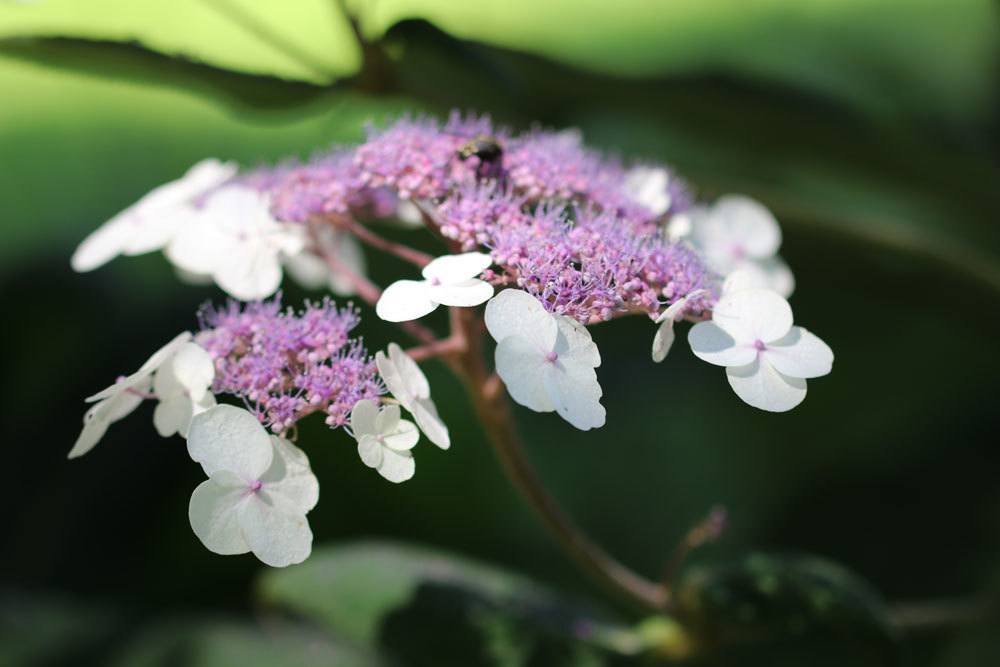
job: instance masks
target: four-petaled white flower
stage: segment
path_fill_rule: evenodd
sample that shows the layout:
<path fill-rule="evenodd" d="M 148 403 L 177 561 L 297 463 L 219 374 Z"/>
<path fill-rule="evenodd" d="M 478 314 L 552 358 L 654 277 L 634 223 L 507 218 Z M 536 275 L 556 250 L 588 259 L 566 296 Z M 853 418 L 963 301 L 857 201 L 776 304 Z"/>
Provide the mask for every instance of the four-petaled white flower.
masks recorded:
<path fill-rule="evenodd" d="M 723 295 L 714 308 L 712 321 L 698 323 L 690 330 L 688 338 L 694 354 L 707 362 L 725 367 L 730 385 L 739 397 L 751 406 L 774 412 L 788 411 L 803 401 L 807 392 L 806 379 L 826 375 L 832 370 L 833 352 L 822 340 L 802 327 L 793 326 L 792 311 L 787 301 L 775 292 L 759 289 L 741 289 Z"/>
<path fill-rule="evenodd" d="M 490 284 L 477 278 L 492 262 L 490 256 L 476 251 L 462 254 L 443 256 L 433 260 L 422 269 L 423 281 L 405 280 L 396 281 L 386 288 L 376 305 L 376 312 L 383 320 L 397 322 L 417 319 L 435 310 L 439 305 L 458 306 L 475 306 L 485 302 L 493 296 L 494 290 Z"/>
<path fill-rule="evenodd" d="M 290 276 L 303 287 L 314 290 L 327 289 L 340 296 L 351 296 L 356 292 L 352 278 L 347 272 L 360 276 L 365 275 L 366 267 L 364 255 L 359 242 L 351 233 L 336 229 L 329 225 L 322 225 L 317 228 L 315 242 L 318 247 L 305 247 L 299 252 L 285 258 L 285 266 Z M 343 270 L 332 268 L 322 257 L 331 256 Z"/>
<path fill-rule="evenodd" d="M 415 463 L 411 450 L 419 440 L 419 433 L 415 424 L 400 417 L 400 409 L 398 405 L 390 404 L 379 409 L 374 400 L 364 399 L 356 403 L 351 413 L 351 429 L 358 443 L 358 453 L 364 464 L 375 469 L 386 479 L 396 484 L 414 477 Z"/>
<path fill-rule="evenodd" d="M 305 245 L 305 235 L 301 225 L 280 222 L 271 215 L 267 197 L 251 188 L 239 186 L 225 186 L 210 196 L 198 215 L 187 221 L 166 247 L 166 256 L 179 268 L 195 274 L 210 275 L 218 286 L 237 299 L 251 301 L 268 297 L 279 288 L 282 277 L 282 263 L 285 257 L 299 253 Z"/>
<path fill-rule="evenodd" d="M 781 243 L 781 232 L 778 223 L 767 208 L 750 198 L 739 195 L 727 195 L 720 198 L 711 206 L 693 211 L 692 241 L 702 252 L 710 268 L 724 277 L 737 270 L 744 271 L 748 280 L 752 280 L 754 287 L 772 290 L 787 298 L 794 289 L 794 278 L 788 266 L 776 255 Z"/>
<path fill-rule="evenodd" d="M 707 290 L 695 290 L 679 299 L 664 310 L 662 314 L 655 320 L 659 326 L 654 337 L 652 347 L 652 357 L 654 362 L 662 362 L 669 352 L 675 339 L 674 324 L 685 316 L 688 303 L 691 299 L 705 293 Z"/>
<path fill-rule="evenodd" d="M 430 390 L 428 381 L 416 362 L 412 359 L 395 343 L 389 343 L 387 355 L 381 351 L 376 352 L 376 363 L 380 374 L 391 394 L 408 411 L 413 415 L 418 426 L 433 443 L 443 449 L 450 448 L 450 438 L 448 430 L 439 417 L 436 407 L 430 397 Z"/>
<path fill-rule="evenodd" d="M 165 438 L 177 434 L 186 437 L 189 425 L 194 416 L 216 405 L 215 396 L 208 391 L 212 384 L 215 374 L 214 363 L 208 352 L 194 342 L 187 342 L 172 357 L 157 370 L 153 383 L 153 393 L 159 401 L 154 411 L 153 420 L 157 432 Z"/>
<path fill-rule="evenodd" d="M 144 399 L 152 397 L 149 393 L 153 383 L 152 375 L 191 340 L 191 332 L 185 332 L 180 334 L 156 352 L 133 374 L 119 379 L 116 383 L 87 398 L 86 401 L 94 404 L 84 416 L 84 427 L 67 458 L 75 458 L 86 454 L 99 442 L 111 424 L 122 419 L 136 409 Z"/>
<path fill-rule="evenodd" d="M 666 169 L 659 167 L 637 166 L 630 169 L 625 176 L 624 188 L 627 194 L 632 200 L 648 209 L 656 216 L 661 216 L 668 211 L 672 203 L 669 188 L 670 176 Z"/>
<path fill-rule="evenodd" d="M 92 271 L 121 254 L 132 256 L 159 250 L 165 247 L 186 222 L 197 215 L 195 203 L 198 198 L 232 178 L 238 169 L 234 163 L 224 163 L 214 159 L 206 159 L 191 167 L 180 179 L 161 185 L 144 196 L 137 202 L 114 217 L 92 233 L 80 244 L 71 259 L 71 267 L 78 272 Z"/>
<path fill-rule="evenodd" d="M 487 303 L 485 318 L 487 328 L 498 344 L 495 353 L 496 370 L 515 402 L 538 412 L 556 411 L 567 421 L 578 429 L 586 430 L 604 425 L 606 413 L 599 401 L 602 391 L 594 369 L 601 364 L 600 354 L 587 329 L 573 318 L 549 313 L 536 298 L 520 290 L 506 289 Z"/>
<path fill-rule="evenodd" d="M 223 556 L 251 552 L 268 566 L 282 567 L 304 561 L 311 553 L 312 535 L 306 515 L 318 502 L 319 487 L 305 454 L 286 439 L 272 435 L 246 410 L 228 405 L 219 405 L 196 416 L 192 421 L 187 441 L 189 456 L 201 465 L 209 479 L 199 485 L 192 494 L 189 506 L 189 518 L 194 533 L 210 551 Z"/>

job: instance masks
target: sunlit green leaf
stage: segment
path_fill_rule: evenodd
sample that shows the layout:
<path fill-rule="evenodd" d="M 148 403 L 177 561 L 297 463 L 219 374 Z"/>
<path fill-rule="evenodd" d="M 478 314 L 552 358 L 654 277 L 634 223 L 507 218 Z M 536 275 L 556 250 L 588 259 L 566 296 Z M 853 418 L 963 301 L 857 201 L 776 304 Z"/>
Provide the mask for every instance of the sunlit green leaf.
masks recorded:
<path fill-rule="evenodd" d="M 153 50 L 236 71 L 325 84 L 358 71 L 361 60 L 360 48 L 347 21 L 336 2 L 325 0 L 288 0 L 281 2 L 255 2 L 251 0 L 91 0 L 47 0 L 43 2 L 7 2 L 0 4 L 0 38 L 23 37 L 63 37 L 138 43 Z"/>

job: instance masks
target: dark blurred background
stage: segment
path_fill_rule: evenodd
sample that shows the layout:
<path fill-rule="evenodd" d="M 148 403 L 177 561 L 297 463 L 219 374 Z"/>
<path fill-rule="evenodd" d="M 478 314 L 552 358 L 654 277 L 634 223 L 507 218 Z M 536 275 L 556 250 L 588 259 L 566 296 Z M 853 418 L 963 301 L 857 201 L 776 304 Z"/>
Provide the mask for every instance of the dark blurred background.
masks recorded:
<path fill-rule="evenodd" d="M 94 453 L 72 463 L 64 458 L 79 430 L 85 397 L 131 369 L 176 332 L 195 326 L 195 309 L 221 292 L 180 284 L 160 255 L 120 259 L 92 274 L 73 275 L 67 259 L 90 229 L 206 155 L 253 165 L 361 139 L 364 125 L 408 112 L 481 111 L 510 126 L 580 127 L 589 143 L 622 155 L 666 160 L 689 178 L 701 197 L 743 191 L 774 209 L 786 233 L 782 253 L 796 273 L 795 318 L 821 334 L 838 355 L 833 375 L 810 383 L 809 399 L 789 415 L 753 411 L 731 394 L 721 370 L 696 361 L 682 344 L 662 366 L 648 360 L 651 325 L 637 318 L 595 327 L 609 424 L 596 432 L 578 433 L 555 417 L 516 410 L 531 458 L 549 487 L 585 528 L 623 561 L 654 577 L 687 530 L 717 504 L 729 508 L 730 524 L 722 539 L 691 556 L 712 581 L 690 584 L 695 597 L 718 583 L 727 592 L 692 612 L 720 644 L 688 652 L 692 664 L 893 664 L 943 667 L 1000 664 L 999 626 L 988 602 L 1000 583 L 1000 413 L 997 408 L 1000 265 L 998 159 L 998 11 L 994 2 L 708 2 L 454 3 L 441 0 L 329 3 L 105 2 L 0 3 L 0 293 L 4 307 L 0 429 L 7 454 L 0 490 L 7 526 L 0 545 L 0 664 L 309 664 L 558 665 L 644 664 L 680 657 L 634 656 L 638 616 L 595 589 L 548 537 L 505 479 L 456 381 L 440 365 L 427 367 L 437 403 L 453 434 L 450 452 L 422 446 L 415 480 L 393 487 L 359 464 L 350 438 L 311 422 L 300 436 L 322 486 L 322 501 L 310 517 L 317 555 L 290 579 L 268 578 L 252 556 L 220 558 L 206 551 L 191 532 L 185 508 L 202 475 L 179 440 L 156 437 L 147 407 L 114 426 Z M 753 553 L 771 553 L 788 594 L 778 602 L 725 578 Z M 372 539 L 422 544 L 430 553 L 453 554 L 495 565 L 487 574 L 456 559 L 455 579 L 405 571 L 420 558 Z M 794 570 L 806 553 L 854 573 L 807 573 L 801 600 Z M 371 350 L 399 337 L 368 311 L 362 329 Z M 386 283 L 402 267 L 369 253 L 373 278 Z M 823 616 L 815 585 L 836 598 L 840 617 Z M 492 586 L 499 570 L 514 572 L 518 585 Z M 316 296 L 287 285 L 288 303 Z M 408 240 L 433 250 L 433 240 L 412 232 Z"/>

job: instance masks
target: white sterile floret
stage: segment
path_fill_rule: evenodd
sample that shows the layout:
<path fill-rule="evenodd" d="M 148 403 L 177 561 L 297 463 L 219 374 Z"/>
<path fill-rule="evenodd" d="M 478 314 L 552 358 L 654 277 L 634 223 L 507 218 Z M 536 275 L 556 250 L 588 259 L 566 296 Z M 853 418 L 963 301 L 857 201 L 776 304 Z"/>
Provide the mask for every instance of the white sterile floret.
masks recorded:
<path fill-rule="evenodd" d="M 221 288 L 237 299 L 249 301 L 265 298 L 274 293 L 282 283 L 282 258 L 300 253 L 305 244 L 305 236 L 301 225 L 280 222 L 271 215 L 267 197 L 251 188 L 233 185 L 222 188 L 210 196 L 199 213 L 186 223 L 166 248 L 166 255 L 177 267 L 195 274 L 210 275 Z"/>
<path fill-rule="evenodd" d="M 375 469 L 386 479 L 396 484 L 414 477 L 415 463 L 411 450 L 419 440 L 419 432 L 415 424 L 400 417 L 399 405 L 389 404 L 380 409 L 373 400 L 363 399 L 352 408 L 350 423 L 353 434 L 358 443 L 358 452 L 363 464 Z"/>
<path fill-rule="evenodd" d="M 376 305 L 376 313 L 384 320 L 394 322 L 413 320 L 424 316 L 436 309 L 439 305 L 456 306 L 475 306 L 485 302 L 493 296 L 494 291 L 491 284 L 476 278 L 493 263 L 489 255 L 475 252 L 439 257 L 427 264 L 422 271 L 423 281 L 405 280 L 396 281 L 387 287 Z"/>
<path fill-rule="evenodd" d="M 188 451 L 192 459 L 200 463 L 209 479 L 198 486 L 193 493 L 189 505 L 189 518 L 194 533 L 210 551 L 223 556 L 251 552 L 268 566 L 282 567 L 304 561 L 311 553 L 312 535 L 306 515 L 318 502 L 319 487 L 305 454 L 288 440 L 268 433 L 252 414 L 243 409 L 227 405 L 218 405 L 192 419 L 187 441 Z"/>
<path fill-rule="evenodd" d="M 781 230 L 776 220 L 769 210 L 755 200 L 739 195 L 727 195 L 720 198 L 710 207 L 698 209 L 693 213 L 692 241 L 702 252 L 710 268 L 724 277 L 737 270 L 745 271 L 756 287 L 772 290 L 787 298 L 794 289 L 794 278 L 789 268 L 777 254 L 781 241 Z"/>
<path fill-rule="evenodd" d="M 695 290 L 676 301 L 663 311 L 656 321 L 659 326 L 654 337 L 652 347 L 652 355 L 653 361 L 658 363 L 663 361 L 669 352 L 675 339 L 674 324 L 684 318 L 689 301 L 693 298 L 704 294 L 707 290 Z"/>
<path fill-rule="evenodd" d="M 666 213 L 671 205 L 671 198 L 669 187 L 670 176 L 666 169 L 658 167 L 637 166 L 630 169 L 625 175 L 624 187 L 627 195 L 634 201 L 648 209 L 656 216 L 660 216 Z"/>
<path fill-rule="evenodd" d="M 444 450 L 450 447 L 450 438 L 448 430 L 439 417 L 436 407 L 430 397 L 430 390 L 428 381 L 416 362 L 412 359 L 395 343 L 389 343 L 387 355 L 381 351 L 376 352 L 376 364 L 382 378 L 393 397 L 408 411 L 413 415 L 419 428 L 435 444 Z"/>
<path fill-rule="evenodd" d="M 549 313 L 536 298 L 520 290 L 506 289 L 487 303 L 485 318 L 487 328 L 498 344 L 495 353 L 496 370 L 514 401 L 537 412 L 557 411 L 569 423 L 582 430 L 603 426 L 605 422 L 605 409 L 599 402 L 602 392 L 594 369 L 601 364 L 600 354 L 587 329 L 573 318 Z"/>
<path fill-rule="evenodd" d="M 86 399 L 86 401 L 94 404 L 84 416 L 84 426 L 68 457 L 72 459 L 86 454 L 99 442 L 111 424 L 122 419 L 136 409 L 149 394 L 153 381 L 152 375 L 192 338 L 190 332 L 183 332 L 157 351 L 133 374 L 119 379 L 112 385 Z"/>
<path fill-rule="evenodd" d="M 740 398 L 753 407 L 775 412 L 789 411 L 803 401 L 806 395 L 806 379 L 826 375 L 832 370 L 833 352 L 822 340 L 802 327 L 793 326 L 792 311 L 787 301 L 776 293 L 767 290 L 748 288 L 724 294 L 714 308 L 712 321 L 697 323 L 689 333 L 688 340 L 695 355 L 710 363 L 725 367 L 729 383 Z"/>
<path fill-rule="evenodd" d="M 366 263 L 360 244 L 352 234 L 324 224 L 316 230 L 315 246 L 305 247 L 299 252 L 285 258 L 285 267 L 292 278 L 306 289 L 328 289 L 338 296 L 350 296 L 356 293 L 353 280 L 347 272 L 362 277 L 366 271 Z M 330 256 L 335 262 L 336 268 L 332 268 L 323 257 Z"/>
<path fill-rule="evenodd" d="M 84 272 L 94 270 L 119 255 L 137 255 L 163 249 L 179 230 L 196 212 L 195 204 L 197 199 L 236 175 L 237 167 L 231 163 L 224 163 L 214 159 L 206 159 L 193 166 L 179 179 L 157 187 L 89 235 L 78 247 L 71 259 L 71 266 L 75 271 Z"/>
<path fill-rule="evenodd" d="M 184 345 L 165 363 L 157 370 L 153 383 L 153 392 L 159 402 L 154 410 L 153 423 L 160 436 L 167 437 L 177 434 L 186 437 L 189 425 L 194 416 L 216 405 L 215 397 L 207 390 L 211 387 L 215 374 L 214 362 L 208 352 L 195 343 L 189 342 Z"/>

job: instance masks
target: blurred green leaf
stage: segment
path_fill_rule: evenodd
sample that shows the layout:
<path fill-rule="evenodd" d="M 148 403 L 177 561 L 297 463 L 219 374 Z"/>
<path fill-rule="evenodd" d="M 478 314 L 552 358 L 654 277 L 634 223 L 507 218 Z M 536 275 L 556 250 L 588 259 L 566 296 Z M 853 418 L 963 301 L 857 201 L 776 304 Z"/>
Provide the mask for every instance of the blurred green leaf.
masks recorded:
<path fill-rule="evenodd" d="M 500 3 L 466 3 L 449 0 L 348 0 L 366 39 L 380 38 L 398 21 L 421 18 L 457 37 L 544 56 L 569 64 L 619 76 L 638 77 L 723 73 L 781 83 L 839 99 L 873 112 L 904 112 L 919 116 L 938 113 L 983 119 L 997 90 L 996 65 L 1000 35 L 996 3 L 986 0 L 956 0 L 945 5 L 935 0 L 813 0 L 805 3 L 800 0 L 676 0 L 656 2 L 645 0 L 548 0 L 510 0 Z"/>
<path fill-rule="evenodd" d="M 64 597 L 33 595 L 5 591 L 0 597 L 0 665 L 72 664 L 75 660 L 80 665 L 84 656 L 91 655 L 112 638 L 123 624 L 122 615 L 98 606 L 81 604 Z"/>
<path fill-rule="evenodd" d="M 6 2 L 0 5 L 0 38 L 23 37 L 67 37 L 103 41 L 136 42 L 155 51 L 241 72 L 325 84 L 357 72 L 361 64 L 361 51 L 350 25 L 337 3 L 326 0 L 288 0 L 279 3 L 257 2 L 249 0 L 95 0 L 47 0 L 43 2 Z"/>
<path fill-rule="evenodd" d="M 465 558 L 424 548 L 389 542 L 362 542 L 316 550 L 306 563 L 292 568 L 267 572 L 258 583 L 261 600 L 319 621 L 335 635 L 366 645 L 377 645 L 409 660 L 407 664 L 434 665 L 449 664 L 460 655 L 469 664 L 510 665 L 527 664 L 574 665 L 599 659 L 602 651 L 588 642 L 612 625 L 596 616 L 593 610 L 574 604 L 530 580 Z"/>
<path fill-rule="evenodd" d="M 276 665 L 283 667 L 372 667 L 385 663 L 375 655 L 360 649 L 338 646 L 319 633 L 282 623 L 272 623 L 259 627 L 249 623 L 212 618 L 202 619 L 188 617 L 181 620 L 164 621 L 141 632 L 119 650 L 109 664 L 121 667 L 170 667 L 177 664 L 186 667 L 272 667 Z"/>
<path fill-rule="evenodd" d="M 813 664 L 894 664 L 898 653 L 896 633 L 882 599 L 869 584 L 839 565 L 817 557 L 752 554 L 734 563 L 690 567 L 677 588 L 677 615 L 698 638 L 701 645 L 709 648 L 717 656 L 762 654 L 779 649 L 784 652 L 797 644 L 809 646 L 812 654 L 820 644 L 835 647 L 826 662 Z"/>

